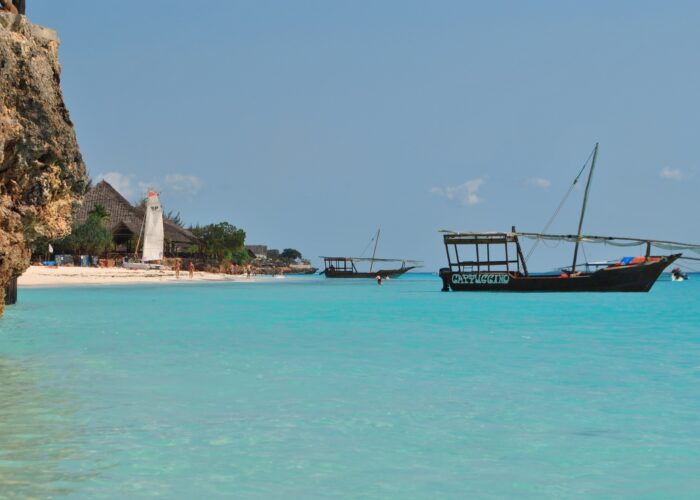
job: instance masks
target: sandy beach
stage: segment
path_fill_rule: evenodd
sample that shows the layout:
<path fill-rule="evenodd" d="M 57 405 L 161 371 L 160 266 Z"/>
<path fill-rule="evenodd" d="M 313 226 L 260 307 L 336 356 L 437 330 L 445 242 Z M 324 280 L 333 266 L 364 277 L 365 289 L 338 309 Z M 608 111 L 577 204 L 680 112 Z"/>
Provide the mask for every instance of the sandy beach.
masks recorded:
<path fill-rule="evenodd" d="M 259 278 L 248 278 L 243 275 L 230 275 L 217 273 L 195 272 L 193 278 L 189 279 L 187 271 L 181 271 L 179 281 L 175 276 L 175 271 L 143 270 L 135 270 L 120 268 L 62 267 L 32 266 L 18 279 L 18 287 L 46 287 L 80 285 L 96 285 L 154 283 L 180 282 L 184 283 L 193 282 L 240 282 L 247 283 L 259 281 Z"/>

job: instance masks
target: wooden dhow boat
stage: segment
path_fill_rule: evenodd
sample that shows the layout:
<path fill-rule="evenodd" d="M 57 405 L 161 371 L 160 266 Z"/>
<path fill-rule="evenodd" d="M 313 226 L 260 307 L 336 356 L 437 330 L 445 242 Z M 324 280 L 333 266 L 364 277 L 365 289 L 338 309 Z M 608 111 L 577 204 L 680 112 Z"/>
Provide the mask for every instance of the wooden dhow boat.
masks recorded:
<path fill-rule="evenodd" d="M 392 278 L 397 277 L 411 270 L 421 266 L 422 262 L 403 259 L 390 259 L 376 258 L 376 254 L 381 230 L 380 228 L 373 239 L 374 243 L 373 253 L 371 258 L 359 257 L 336 257 L 320 256 L 324 261 L 324 270 L 319 273 L 329 278 L 369 278 L 373 279 L 379 276 L 383 278 Z M 374 265 L 379 262 L 382 266 L 389 263 L 401 264 L 398 267 L 385 268 L 383 267 L 375 270 Z M 368 271 L 362 271 L 361 266 L 369 263 Z"/>
<path fill-rule="evenodd" d="M 446 232 L 443 236 L 449 266 L 440 270 L 444 291 L 502 291 L 525 292 L 648 292 L 666 267 L 681 257 L 681 253 L 660 256 L 651 254 L 651 247 L 699 250 L 700 246 L 674 242 L 603 236 L 556 235 L 518 232 L 514 229 L 509 233 L 462 233 Z M 618 246 L 631 246 L 646 245 L 646 252 L 644 256 L 625 257 L 594 270 L 577 271 L 577 262 L 555 274 L 534 274 L 529 272 L 520 244 L 520 238 L 581 243 L 602 243 Z M 469 260 L 463 260 L 470 250 L 476 257 Z M 497 260 L 491 257 L 499 254 Z"/>
<path fill-rule="evenodd" d="M 514 226 L 510 232 L 464 232 L 442 231 L 449 266 L 440 270 L 444 291 L 564 292 L 648 292 L 666 267 L 681 257 L 681 253 L 666 255 L 651 255 L 652 247 L 670 250 L 689 250 L 700 253 L 700 245 L 636 238 L 582 235 L 582 228 L 590 186 L 598 151 L 598 143 L 592 153 L 592 160 L 584 196 L 577 235 L 517 232 Z M 520 243 L 520 237 L 535 240 L 535 246 L 542 240 L 571 242 L 575 244 L 572 265 L 552 274 L 530 274 Z M 582 243 L 600 243 L 623 247 L 645 245 L 646 250 L 643 256 L 626 257 L 592 269 L 588 266 L 581 266 L 584 270 L 577 270 L 578 249 Z M 574 181 L 574 186 L 588 164 L 588 159 Z"/>
<path fill-rule="evenodd" d="M 324 260 L 324 270 L 320 272 L 328 278 L 375 278 L 380 275 L 383 278 L 391 278 L 399 276 L 409 271 L 418 267 L 417 262 L 398 259 L 388 259 L 348 257 L 322 257 Z M 381 268 L 374 270 L 374 263 L 400 263 L 400 267 L 385 268 Z M 370 263 L 369 271 L 363 271 L 358 268 L 359 263 Z"/>

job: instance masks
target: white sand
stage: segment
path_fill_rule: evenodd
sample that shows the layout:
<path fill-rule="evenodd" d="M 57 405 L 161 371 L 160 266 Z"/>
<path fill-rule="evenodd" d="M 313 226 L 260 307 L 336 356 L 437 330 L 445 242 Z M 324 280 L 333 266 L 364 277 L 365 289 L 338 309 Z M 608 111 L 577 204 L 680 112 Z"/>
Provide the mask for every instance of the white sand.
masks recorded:
<path fill-rule="evenodd" d="M 193 278 L 189 279 L 187 270 L 181 271 L 179 280 L 175 278 L 175 271 L 143 270 L 134 270 L 117 267 L 111 268 L 63 267 L 31 266 L 18 280 L 18 286 L 23 287 L 45 287 L 95 284 L 97 285 L 151 283 L 181 283 L 210 281 L 221 282 L 255 282 L 256 278 L 249 279 L 242 275 L 234 275 L 200 272 L 195 272 Z"/>

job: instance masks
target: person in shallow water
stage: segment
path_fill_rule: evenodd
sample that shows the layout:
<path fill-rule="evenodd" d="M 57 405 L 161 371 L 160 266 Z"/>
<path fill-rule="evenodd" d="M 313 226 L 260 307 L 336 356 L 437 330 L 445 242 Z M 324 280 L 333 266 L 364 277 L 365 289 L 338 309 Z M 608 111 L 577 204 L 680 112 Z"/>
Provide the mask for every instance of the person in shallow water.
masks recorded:
<path fill-rule="evenodd" d="M 382 277 L 379 275 L 377 275 L 375 279 L 376 279 L 378 285 L 382 285 Z"/>

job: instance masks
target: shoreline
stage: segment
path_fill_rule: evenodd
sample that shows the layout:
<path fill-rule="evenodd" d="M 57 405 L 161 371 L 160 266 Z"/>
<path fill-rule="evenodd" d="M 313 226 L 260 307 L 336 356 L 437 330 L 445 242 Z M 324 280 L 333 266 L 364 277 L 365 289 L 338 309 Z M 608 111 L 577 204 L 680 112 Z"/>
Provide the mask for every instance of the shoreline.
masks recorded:
<path fill-rule="evenodd" d="M 136 270 L 120 268 L 64 267 L 30 266 L 18 279 L 18 288 L 22 289 L 33 288 L 55 288 L 93 285 L 102 286 L 146 284 L 209 283 L 258 283 L 278 280 L 272 277 L 253 276 L 249 278 L 244 275 L 231 275 L 220 273 L 210 273 L 196 270 L 192 279 L 189 278 L 187 271 L 181 271 L 179 280 L 175 276 L 175 271 L 143 270 Z"/>

